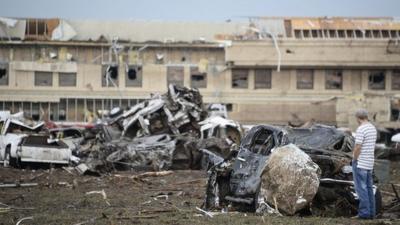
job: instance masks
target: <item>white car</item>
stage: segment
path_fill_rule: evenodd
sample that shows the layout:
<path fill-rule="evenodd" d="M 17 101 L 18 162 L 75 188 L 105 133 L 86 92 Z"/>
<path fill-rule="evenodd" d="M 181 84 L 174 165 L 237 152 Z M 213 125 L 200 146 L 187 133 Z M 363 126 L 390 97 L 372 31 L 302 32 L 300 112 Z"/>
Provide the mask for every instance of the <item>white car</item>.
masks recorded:
<path fill-rule="evenodd" d="M 20 162 L 36 162 L 41 163 L 64 164 L 68 164 L 72 154 L 71 150 L 63 141 L 49 139 L 49 135 L 40 132 L 45 123 L 41 122 L 33 126 L 26 125 L 20 120 L 12 118 L 2 118 L 0 121 L 0 160 L 4 166 L 16 165 Z"/>

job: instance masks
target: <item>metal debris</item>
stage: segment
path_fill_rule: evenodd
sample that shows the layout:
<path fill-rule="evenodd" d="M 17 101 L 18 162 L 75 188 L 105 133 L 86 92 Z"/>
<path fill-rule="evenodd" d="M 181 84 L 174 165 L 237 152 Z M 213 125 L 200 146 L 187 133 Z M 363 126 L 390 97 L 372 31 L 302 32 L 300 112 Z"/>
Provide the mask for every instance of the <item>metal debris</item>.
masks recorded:
<path fill-rule="evenodd" d="M 326 208 L 335 207 L 334 215 L 350 216 L 355 213 L 357 201 L 351 176 L 350 162 L 352 158 L 350 154 L 354 141 L 351 135 L 333 127 L 315 124 L 306 128 L 279 127 L 264 125 L 254 126 L 243 138 L 236 156 L 232 153 L 228 158 L 217 154 L 212 154 L 214 164 L 209 167 L 209 178 L 207 186 L 204 208 L 208 210 L 229 207 L 233 210 L 249 212 L 280 214 L 279 212 L 289 215 L 307 211 L 315 215 L 326 215 Z M 374 187 L 378 205 L 381 201 L 378 188 Z M 286 157 L 279 156 L 279 149 L 287 149 L 281 153 Z M 334 193 L 334 197 L 329 199 L 330 193 Z M 302 176 L 291 176 L 295 174 L 302 174 Z M 275 207 L 274 211 L 267 203 Z M 274 158 L 275 151 L 278 152 Z M 378 212 L 381 207 L 377 207 Z M 339 201 L 343 204 L 338 205 Z"/>

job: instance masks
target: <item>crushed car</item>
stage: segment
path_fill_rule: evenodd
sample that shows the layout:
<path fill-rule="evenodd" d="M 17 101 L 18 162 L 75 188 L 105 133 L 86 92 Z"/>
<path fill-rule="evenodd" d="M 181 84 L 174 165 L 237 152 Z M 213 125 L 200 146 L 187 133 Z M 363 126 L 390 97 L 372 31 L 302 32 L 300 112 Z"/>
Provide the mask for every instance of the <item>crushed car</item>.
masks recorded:
<path fill-rule="evenodd" d="M 357 197 L 352 179 L 351 160 L 351 151 L 355 141 L 350 134 L 330 126 L 315 124 L 306 128 L 282 127 L 263 125 L 254 126 L 243 138 L 237 151 L 225 159 L 216 152 L 210 152 L 211 164 L 208 171 L 209 175 L 203 209 L 210 210 L 228 208 L 232 210 L 247 211 L 261 213 L 280 213 L 288 215 L 299 214 L 311 214 L 321 216 L 353 216 L 357 208 Z M 379 190 L 374 185 L 374 191 L 376 197 L 377 211 L 381 209 L 381 198 Z"/>
<path fill-rule="evenodd" d="M 242 132 L 241 126 L 237 122 L 215 115 L 210 117 L 204 106 L 200 92 L 196 89 L 174 85 L 170 85 L 167 93 L 160 95 L 155 94 L 148 99 L 129 108 L 125 111 L 119 108 L 115 108 L 111 110 L 108 117 L 92 128 L 95 138 L 84 143 L 77 151 L 76 156 L 82 159 L 80 163 L 81 171 L 89 171 L 93 172 L 107 170 L 107 168 L 146 168 L 155 170 L 176 169 L 198 169 L 202 168 L 203 153 L 201 149 L 213 147 L 222 152 L 229 152 L 231 145 L 240 143 Z"/>
<path fill-rule="evenodd" d="M 22 112 L 17 114 L 4 117 L 0 120 L 0 159 L 3 163 L 4 166 L 17 166 L 23 163 L 39 163 L 62 164 L 69 164 L 72 153 L 71 149 L 63 141 L 52 139 L 49 134 L 43 130 L 44 123 L 42 122 L 35 124 L 26 124 L 28 123 L 20 118 L 24 117 Z"/>

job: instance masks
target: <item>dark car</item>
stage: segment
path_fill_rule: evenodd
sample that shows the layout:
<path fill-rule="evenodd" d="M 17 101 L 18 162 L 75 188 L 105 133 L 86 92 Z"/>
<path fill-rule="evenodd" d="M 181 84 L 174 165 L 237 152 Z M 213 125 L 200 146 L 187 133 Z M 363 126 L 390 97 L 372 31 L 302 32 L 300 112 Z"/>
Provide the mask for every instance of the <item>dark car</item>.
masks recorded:
<path fill-rule="evenodd" d="M 349 216 L 355 214 L 358 202 L 354 189 L 354 184 L 352 180 L 351 159 L 351 151 L 354 145 L 354 139 L 350 134 L 331 126 L 317 124 L 307 128 L 280 127 L 265 125 L 259 125 L 252 128 L 243 138 L 238 151 L 227 158 L 218 157 L 213 153 L 209 153 L 211 160 L 208 166 L 209 177 L 204 208 L 208 209 L 223 208 L 231 205 L 237 210 L 255 212 L 259 206 L 259 192 L 261 185 L 261 177 L 271 151 L 275 148 L 289 144 L 294 144 L 310 156 L 310 158 L 321 168 L 320 184 L 316 195 L 308 208 L 298 213 L 306 214 L 323 215 Z M 374 187 L 376 197 L 377 211 L 381 209 L 381 197 L 378 189 Z"/>

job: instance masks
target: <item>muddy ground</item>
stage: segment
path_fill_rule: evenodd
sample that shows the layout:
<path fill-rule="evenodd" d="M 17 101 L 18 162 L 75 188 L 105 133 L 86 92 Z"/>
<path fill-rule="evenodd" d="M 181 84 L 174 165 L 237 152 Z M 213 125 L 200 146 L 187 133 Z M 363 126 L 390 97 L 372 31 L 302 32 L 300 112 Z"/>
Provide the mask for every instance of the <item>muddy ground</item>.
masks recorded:
<path fill-rule="evenodd" d="M 170 224 L 263 224 L 306 225 L 310 224 L 323 225 L 331 225 L 338 224 L 347 225 L 370 224 L 400 224 L 400 221 L 385 219 L 380 219 L 372 221 L 363 221 L 346 218 L 295 217 L 259 216 L 249 213 L 234 213 L 219 215 L 209 218 L 201 215 L 195 208 L 201 206 L 204 195 L 206 180 L 206 172 L 200 171 L 175 171 L 169 175 L 160 177 L 130 178 L 136 172 L 117 172 L 99 177 L 74 175 L 61 168 L 51 169 L 24 169 L 24 170 L 0 167 L 0 183 L 38 183 L 37 187 L 0 188 L 0 203 L 13 207 L 7 209 L 5 205 L 0 205 L 0 224 L 16 224 L 21 218 L 33 216 L 33 220 L 25 220 L 19 224 L 105 224 L 109 225 L 126 224 L 155 224 L 159 225 Z M 395 163 L 392 167 L 392 183 L 400 183 L 400 163 Z M 91 194 L 86 194 L 87 192 L 104 190 L 106 196 L 97 193 Z M 384 198 L 386 203 L 391 199 L 390 194 Z M 388 185 L 384 185 L 383 190 L 390 192 Z"/>

